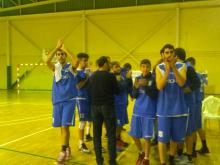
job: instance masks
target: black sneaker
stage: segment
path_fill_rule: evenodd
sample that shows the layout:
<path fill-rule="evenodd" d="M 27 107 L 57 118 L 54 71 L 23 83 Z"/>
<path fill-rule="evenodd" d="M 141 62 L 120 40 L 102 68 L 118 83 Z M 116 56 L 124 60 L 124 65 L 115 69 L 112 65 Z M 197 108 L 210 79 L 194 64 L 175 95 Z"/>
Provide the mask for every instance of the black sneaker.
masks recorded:
<path fill-rule="evenodd" d="M 80 147 L 79 148 L 80 151 L 84 153 L 91 153 L 91 152 L 87 147 L 85 144 L 86 143 L 82 143 Z"/>
<path fill-rule="evenodd" d="M 197 152 L 201 154 L 205 154 L 210 153 L 210 152 L 208 148 L 209 147 L 202 147 L 201 149 L 197 151 Z"/>
<path fill-rule="evenodd" d="M 85 138 L 85 141 L 88 142 L 93 140 L 93 136 L 92 138 L 90 134 L 87 134 Z"/>

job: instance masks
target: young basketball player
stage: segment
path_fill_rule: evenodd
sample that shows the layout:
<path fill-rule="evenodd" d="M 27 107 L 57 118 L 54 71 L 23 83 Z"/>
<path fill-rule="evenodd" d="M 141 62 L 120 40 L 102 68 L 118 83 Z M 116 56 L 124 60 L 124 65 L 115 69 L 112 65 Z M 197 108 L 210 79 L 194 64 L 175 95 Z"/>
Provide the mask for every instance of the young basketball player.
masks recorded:
<path fill-rule="evenodd" d="M 179 62 L 177 62 L 174 56 L 174 46 L 169 44 L 165 44 L 161 50 L 161 54 L 163 59 L 163 63 L 159 64 L 156 68 L 156 80 L 157 88 L 159 91 L 157 105 L 158 127 L 158 141 L 160 161 L 162 165 L 166 165 L 166 144 L 170 142 L 169 164 L 175 165 L 174 158 L 176 151 L 177 146 L 177 142 L 181 142 L 184 140 L 186 127 L 187 115 L 187 109 L 184 98 L 183 86 L 184 86 L 186 79 L 186 64 Z"/>
<path fill-rule="evenodd" d="M 119 62 L 115 61 L 111 63 L 112 65 L 112 71 L 114 75 L 115 75 L 120 89 L 120 93 L 116 95 L 115 96 L 114 101 L 115 99 L 115 106 L 117 122 L 116 137 L 117 138 L 116 147 L 117 151 L 121 151 L 123 150 L 125 149 L 123 148 L 128 146 L 128 143 L 124 142 L 121 138 L 121 134 L 122 128 L 124 125 L 128 123 L 127 111 L 128 97 L 127 99 L 128 93 L 128 80 L 124 77 L 121 74 L 121 68 Z"/>
<path fill-rule="evenodd" d="M 87 147 L 84 141 L 84 131 L 86 124 L 87 120 L 89 122 L 91 122 L 91 113 L 90 102 L 88 86 L 88 81 L 90 74 L 91 73 L 87 70 L 86 69 L 88 65 L 88 63 L 89 55 L 85 53 L 79 53 L 77 56 L 77 58 L 79 62 L 79 66 L 77 70 L 77 84 L 78 92 L 77 105 L 79 116 L 79 121 L 80 119 L 79 126 L 79 150 L 82 152 L 86 153 L 90 153 L 90 151 Z M 92 140 L 91 136 L 90 135 L 90 125 L 92 124 L 88 124 L 88 126 L 86 134 L 86 139 L 87 141 Z"/>
<path fill-rule="evenodd" d="M 200 82 L 194 69 L 190 64 L 191 63 L 186 62 L 187 70 L 186 75 L 186 79 L 187 77 L 186 83 L 184 86 L 184 96 L 188 111 L 187 129 L 185 141 L 186 145 L 186 149 L 187 159 L 183 160 L 184 161 L 189 164 L 193 162 L 192 158 L 193 150 L 193 134 L 195 134 L 196 129 L 195 124 L 196 126 L 195 119 L 195 106 L 196 102 L 195 97 L 195 90 L 199 89 L 200 87 Z M 186 55 L 185 50 L 182 48 L 176 48 L 175 51 L 176 58 L 180 61 L 183 62 L 185 61 Z M 177 147 L 181 150 L 178 151 L 179 156 L 183 150 L 183 145 L 182 147 Z"/>
<path fill-rule="evenodd" d="M 201 112 L 202 106 L 202 102 L 204 98 L 204 88 L 208 83 L 207 79 L 206 78 L 207 75 L 203 75 L 203 74 L 197 72 L 197 76 L 199 77 L 201 84 L 200 88 L 195 91 L 196 101 L 196 109 L 195 116 L 196 126 L 196 130 L 200 137 L 202 144 L 202 148 L 199 150 L 197 151 L 201 154 L 205 154 L 209 153 L 209 150 L 206 141 L 205 131 L 202 127 L 202 117 Z M 195 58 L 191 57 L 190 57 L 185 60 L 188 62 L 195 68 L 196 62 Z M 196 145 L 197 137 L 195 133 L 193 148 L 193 153 L 197 152 L 196 151 Z"/>
<path fill-rule="evenodd" d="M 156 115 L 156 105 L 157 91 L 156 87 L 155 78 L 151 73 L 151 62 L 147 59 L 145 59 L 141 61 L 140 65 L 140 69 L 142 73 L 140 76 L 136 77 L 134 84 L 133 92 L 133 96 L 136 100 L 135 101 L 134 107 L 131 124 L 130 131 L 129 133 L 132 137 L 135 143 L 137 148 L 139 151 L 139 156 L 136 162 L 137 165 L 149 165 L 150 145 L 150 140 L 153 136 L 154 122 Z M 142 138 L 146 139 L 145 140 L 145 146 L 144 150 L 143 150 L 140 139 Z"/>
<path fill-rule="evenodd" d="M 61 151 L 57 160 L 57 164 L 63 164 L 66 160 L 70 159 L 71 153 L 71 151 L 69 145 L 69 136 L 70 138 L 69 126 L 74 126 L 75 122 L 74 120 L 75 106 L 75 99 L 77 95 L 76 82 L 76 75 L 77 61 L 75 57 L 66 50 L 64 46 L 63 41 L 59 40 L 55 49 L 50 52 L 46 61 L 47 66 L 54 72 L 53 84 L 52 91 L 53 113 L 53 126 L 56 127 L 60 127 L 61 129 L 61 134 L 62 144 Z M 51 61 L 55 55 L 58 61 L 55 65 Z M 67 62 L 66 58 L 69 57 L 72 63 L 73 64 L 67 63 Z"/>

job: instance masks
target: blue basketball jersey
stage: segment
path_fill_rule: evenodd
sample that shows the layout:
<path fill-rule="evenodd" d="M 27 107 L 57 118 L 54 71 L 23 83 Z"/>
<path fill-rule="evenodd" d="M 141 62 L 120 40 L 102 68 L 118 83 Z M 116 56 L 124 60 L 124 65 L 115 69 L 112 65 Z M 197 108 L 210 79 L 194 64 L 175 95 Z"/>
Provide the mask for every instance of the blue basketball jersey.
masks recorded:
<path fill-rule="evenodd" d="M 161 90 L 159 92 L 157 104 L 157 115 L 163 117 L 169 117 L 182 116 L 187 115 L 187 108 L 185 103 L 184 96 L 183 88 L 178 85 L 175 78 L 173 71 L 171 70 L 169 74 L 166 86 Z M 162 63 L 157 66 L 161 74 L 164 75 L 165 73 L 165 65 L 166 64 Z M 185 68 L 185 64 L 180 62 L 178 62 L 175 64 L 178 70 L 181 70 L 184 66 Z"/>
<path fill-rule="evenodd" d="M 59 103 L 62 102 L 67 101 L 76 97 L 77 95 L 76 82 L 76 78 L 74 73 L 73 72 L 72 67 L 70 63 L 68 63 L 63 67 L 56 67 L 62 65 L 58 63 L 56 63 L 60 65 L 55 65 L 55 72 L 58 72 L 60 77 L 59 81 L 57 81 L 55 76 L 58 76 L 54 74 L 52 90 L 52 100 L 53 104 Z"/>
<path fill-rule="evenodd" d="M 118 105 L 126 105 L 127 107 L 128 101 L 128 93 L 127 88 L 128 90 L 128 84 L 126 80 L 126 78 L 124 78 L 124 77 L 120 75 L 121 76 L 121 80 L 119 81 L 118 82 L 119 87 L 120 91 L 120 93 L 114 97 L 115 99 L 115 103 L 116 107 Z"/>
<path fill-rule="evenodd" d="M 156 114 L 156 99 L 151 98 L 146 92 L 146 87 L 139 87 L 137 90 L 136 98 L 133 111 L 133 115 L 142 116 L 144 117 L 155 118 Z M 137 77 L 136 78 L 137 82 L 140 79 L 146 79 L 148 83 L 147 85 L 148 87 L 152 87 L 154 81 L 155 81 L 153 76 L 150 73 L 150 76 L 143 77 L 142 75 Z"/>
<path fill-rule="evenodd" d="M 80 99 L 84 99 L 88 101 L 89 97 L 89 96 L 88 81 L 82 88 L 78 89 L 78 98 Z M 86 73 L 86 70 L 82 70 L 78 69 L 77 72 L 76 79 L 77 83 L 86 79 L 88 75 L 88 73 Z"/>
<path fill-rule="evenodd" d="M 202 101 L 204 98 L 204 87 L 207 83 L 207 82 L 206 78 L 202 75 L 203 74 L 197 73 L 197 75 L 200 80 L 201 84 L 200 88 L 195 91 L 196 101 L 197 102 L 202 102 Z"/>

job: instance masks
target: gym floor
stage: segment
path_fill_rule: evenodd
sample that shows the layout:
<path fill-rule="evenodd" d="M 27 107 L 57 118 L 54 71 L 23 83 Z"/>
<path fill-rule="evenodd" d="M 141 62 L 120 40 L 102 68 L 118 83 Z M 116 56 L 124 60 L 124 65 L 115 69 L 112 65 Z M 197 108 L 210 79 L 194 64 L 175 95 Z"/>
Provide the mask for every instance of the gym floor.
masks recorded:
<path fill-rule="evenodd" d="M 54 164 L 60 150 L 60 130 L 58 129 L 52 128 L 51 123 L 52 103 L 51 105 L 51 91 L 20 91 L 19 94 L 16 90 L 12 91 L 2 90 L 0 94 L 0 165 L 13 165 L 17 164 L 28 165 L 45 165 Z M 220 150 L 220 124 L 216 121 L 208 121 L 205 127 L 206 131 L 208 145 L 210 149 L 210 154 L 204 155 L 199 155 L 195 161 L 195 165 L 220 165 L 220 160 L 219 156 Z M 95 156 L 92 142 L 86 143 L 88 148 L 92 150 L 92 154 L 87 154 L 81 153 L 78 149 L 78 116 L 76 113 L 76 127 L 71 127 L 71 139 L 70 143 L 72 150 L 72 159 L 65 164 L 95 165 Z M 129 142 L 130 144 L 126 150 L 118 154 L 117 160 L 120 165 L 134 165 L 138 155 L 137 150 L 132 140 L 128 135 L 129 125 L 124 128 L 126 128 L 122 135 L 123 139 Z M 150 160 L 152 165 L 159 165 L 159 159 L 158 152 L 156 146 L 153 146 L 151 150 L 151 156 Z M 130 103 L 128 110 L 130 119 L 132 112 L 132 103 Z M 104 148 L 107 148 L 107 140 L 103 137 Z M 104 152 L 105 163 L 108 159 L 108 154 Z M 198 140 L 197 150 L 201 145 L 200 140 Z"/>

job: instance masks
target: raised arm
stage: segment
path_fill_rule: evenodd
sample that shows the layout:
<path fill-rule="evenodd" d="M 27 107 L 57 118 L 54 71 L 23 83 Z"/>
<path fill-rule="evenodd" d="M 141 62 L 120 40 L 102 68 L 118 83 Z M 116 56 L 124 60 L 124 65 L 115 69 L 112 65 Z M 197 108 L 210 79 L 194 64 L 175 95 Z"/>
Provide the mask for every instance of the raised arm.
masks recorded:
<path fill-rule="evenodd" d="M 165 67 L 166 69 L 164 74 L 163 76 L 159 69 L 159 66 L 156 67 L 156 85 L 158 90 L 162 90 L 165 86 L 167 82 L 168 77 L 170 72 L 170 67 L 168 63 L 166 61 L 165 63 Z"/>
<path fill-rule="evenodd" d="M 177 83 L 180 87 L 183 87 L 186 81 L 186 65 L 185 65 L 179 70 L 177 69 L 175 64 L 172 64 L 171 66 Z"/>
<path fill-rule="evenodd" d="M 66 53 L 69 58 L 70 58 L 73 69 L 74 70 L 76 70 L 78 66 L 79 63 L 75 55 L 71 52 L 65 48 L 64 44 L 62 44 L 61 50 L 62 50 Z"/>
<path fill-rule="evenodd" d="M 52 60 L 58 50 L 62 47 L 63 43 L 63 41 L 61 40 L 59 40 L 55 49 L 52 50 L 47 57 L 46 62 L 47 66 L 53 71 L 55 70 L 55 66 L 52 62 Z"/>

